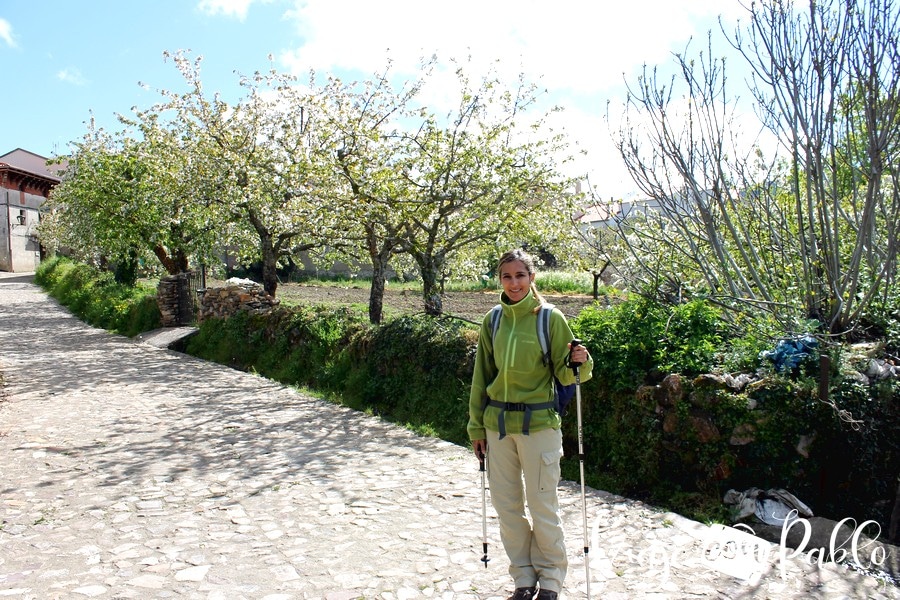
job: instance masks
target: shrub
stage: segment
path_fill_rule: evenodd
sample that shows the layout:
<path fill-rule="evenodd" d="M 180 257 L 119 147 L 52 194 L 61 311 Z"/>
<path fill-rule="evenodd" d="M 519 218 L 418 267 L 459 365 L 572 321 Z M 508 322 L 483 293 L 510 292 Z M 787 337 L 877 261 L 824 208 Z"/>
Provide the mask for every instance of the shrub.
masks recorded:
<path fill-rule="evenodd" d="M 721 324 L 716 310 L 701 300 L 673 307 L 666 307 L 646 297 L 635 297 L 608 308 L 597 304 L 582 311 L 571 323 L 574 332 L 590 350 L 594 361 L 593 379 L 583 386 L 583 438 L 589 471 L 603 473 L 615 483 L 612 491 L 647 494 L 661 479 L 660 470 L 663 465 L 662 432 L 655 400 L 635 393 L 648 379 L 655 384 L 666 371 L 697 375 L 709 369 L 722 338 Z M 563 424 L 567 442 L 566 455 L 574 455 L 575 426 L 570 418 Z"/>
<path fill-rule="evenodd" d="M 721 346 L 718 359 L 724 372 L 753 372 L 759 365 L 759 357 L 761 352 L 771 350 L 777 341 L 783 334 L 783 330 L 772 316 L 762 313 L 754 318 L 750 318 L 743 314 L 734 316 L 734 321 L 731 326 L 731 333 L 725 337 Z"/>
<path fill-rule="evenodd" d="M 469 383 L 471 379 L 475 336 L 459 321 L 421 316 L 406 316 L 390 319 L 377 328 L 370 325 L 364 312 L 340 308 L 300 305 L 278 309 L 263 315 L 238 314 L 227 319 L 209 319 L 200 326 L 198 334 L 188 340 L 185 351 L 196 356 L 260 374 L 283 383 L 303 385 L 340 394 L 344 403 L 420 429 L 431 431 L 443 438 L 462 444 L 467 443 L 466 430 Z"/>
<path fill-rule="evenodd" d="M 417 427 L 426 425 L 443 438 L 459 444 L 467 444 L 468 393 L 471 380 L 477 332 L 463 322 L 419 315 L 397 317 L 372 330 L 357 340 L 357 351 L 362 359 L 360 367 L 352 374 L 344 393 L 355 404 L 373 408 L 379 414 L 389 415 L 391 419 Z"/>
<path fill-rule="evenodd" d="M 722 342 L 723 325 L 718 310 L 703 300 L 696 300 L 672 307 L 662 328 L 662 335 L 654 357 L 657 369 L 664 372 L 677 372 L 691 374 L 704 373 L 712 368 L 715 354 Z"/>
<path fill-rule="evenodd" d="M 75 263 L 63 257 L 57 256 L 41 263 L 36 271 L 35 281 L 64 306 L 90 325 L 125 335 L 131 336 L 160 327 L 161 318 L 153 290 L 142 286 L 130 286 L 116 283 L 113 274 L 81 263 Z"/>
<path fill-rule="evenodd" d="M 895 356 L 900 355 L 900 286 L 894 285 L 888 288 L 884 297 L 872 302 L 867 309 L 855 331 L 855 336 L 864 339 L 879 339 L 885 342 L 885 350 Z"/>
<path fill-rule="evenodd" d="M 820 398 L 819 369 L 815 354 L 791 372 L 777 373 L 770 366 L 760 365 L 759 351 L 774 348 L 777 328 L 764 317 L 742 324 L 741 336 L 727 336 L 714 309 L 700 301 L 669 308 L 639 297 L 608 309 L 595 305 L 572 320 L 573 331 L 586 342 L 595 361 L 593 379 L 583 386 L 583 436 L 588 480 L 614 492 L 644 498 L 690 513 L 694 505 L 709 514 L 727 489 L 781 487 L 790 489 L 820 514 L 888 522 L 900 448 L 896 433 L 900 428 L 900 384 L 893 378 L 869 385 L 858 373 L 865 365 L 849 365 L 837 345 L 825 349 L 834 355 L 829 398 Z M 706 373 L 746 371 L 763 377 L 738 393 Z M 677 374 L 680 390 L 674 405 L 661 406 L 666 401 L 666 374 Z M 575 425 L 571 420 L 564 421 L 566 455 L 575 455 Z M 672 505 L 690 499 L 690 506 Z"/>
<path fill-rule="evenodd" d="M 573 332 L 583 340 L 590 350 L 595 362 L 594 377 L 603 381 L 603 385 L 611 390 L 633 390 L 643 382 L 648 373 L 664 371 L 697 374 L 704 372 L 712 366 L 716 351 L 722 340 L 722 324 L 715 309 L 703 301 L 694 301 L 674 307 L 666 307 L 648 298 L 636 297 L 607 308 L 598 303 L 582 311 L 572 322 Z"/>
<path fill-rule="evenodd" d="M 345 308 L 292 306 L 278 308 L 268 313 L 259 315 L 241 312 L 227 319 L 208 319 L 202 323 L 197 334 L 187 341 L 186 351 L 193 355 L 244 370 L 252 370 L 274 380 L 287 384 L 308 386 L 325 390 L 342 390 L 347 363 L 342 358 L 354 337 L 368 326 L 363 313 Z"/>

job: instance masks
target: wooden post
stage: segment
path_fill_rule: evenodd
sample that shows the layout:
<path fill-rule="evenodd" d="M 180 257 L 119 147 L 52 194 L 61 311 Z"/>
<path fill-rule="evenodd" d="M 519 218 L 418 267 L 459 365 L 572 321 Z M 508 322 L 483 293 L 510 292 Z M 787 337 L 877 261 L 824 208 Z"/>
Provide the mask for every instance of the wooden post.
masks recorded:
<path fill-rule="evenodd" d="M 820 401 L 827 402 L 829 397 L 830 372 L 831 364 L 831 360 L 829 354 L 820 354 L 820 363 L 819 386 L 818 393 Z"/>

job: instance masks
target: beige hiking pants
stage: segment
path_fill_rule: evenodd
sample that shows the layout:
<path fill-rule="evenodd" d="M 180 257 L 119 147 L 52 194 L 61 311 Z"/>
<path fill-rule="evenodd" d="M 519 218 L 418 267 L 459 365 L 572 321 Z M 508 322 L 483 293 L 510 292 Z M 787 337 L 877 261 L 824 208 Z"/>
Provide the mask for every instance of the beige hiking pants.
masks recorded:
<path fill-rule="evenodd" d="M 516 587 L 532 587 L 539 583 L 542 589 L 561 592 L 568 565 L 558 501 L 557 488 L 560 477 L 560 459 L 562 455 L 562 435 L 560 430 L 547 429 L 528 434 L 507 434 L 501 441 L 497 432 L 487 430 L 488 452 L 487 470 L 492 503 L 499 517 L 501 540 L 510 561 L 509 573 L 513 577 Z M 531 521 L 525 516 L 526 501 Z"/>

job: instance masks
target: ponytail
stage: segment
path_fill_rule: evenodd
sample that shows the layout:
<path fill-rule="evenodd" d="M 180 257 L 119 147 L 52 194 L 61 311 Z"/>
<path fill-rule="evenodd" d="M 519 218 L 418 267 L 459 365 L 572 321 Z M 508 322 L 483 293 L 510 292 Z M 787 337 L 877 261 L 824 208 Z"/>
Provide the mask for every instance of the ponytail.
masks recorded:
<path fill-rule="evenodd" d="M 535 307 L 535 308 L 532 312 L 536 315 L 540 309 L 541 305 L 546 304 L 546 300 L 543 297 L 538 291 L 533 281 L 530 286 L 533 296 L 539 301 L 539 305 Z"/>

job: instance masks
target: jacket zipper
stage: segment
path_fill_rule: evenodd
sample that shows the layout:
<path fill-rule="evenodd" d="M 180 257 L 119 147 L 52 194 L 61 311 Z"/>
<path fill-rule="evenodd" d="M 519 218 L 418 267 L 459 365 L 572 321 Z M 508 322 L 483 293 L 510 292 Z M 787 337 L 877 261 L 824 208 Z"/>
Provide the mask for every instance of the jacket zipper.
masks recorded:
<path fill-rule="evenodd" d="M 509 403 L 509 382 L 508 378 L 511 368 L 515 362 L 515 358 L 517 347 L 517 340 L 515 333 L 517 326 L 517 317 L 515 311 L 511 311 L 512 315 L 512 326 L 510 329 L 508 337 L 508 351 L 506 357 L 504 373 L 504 401 Z"/>

